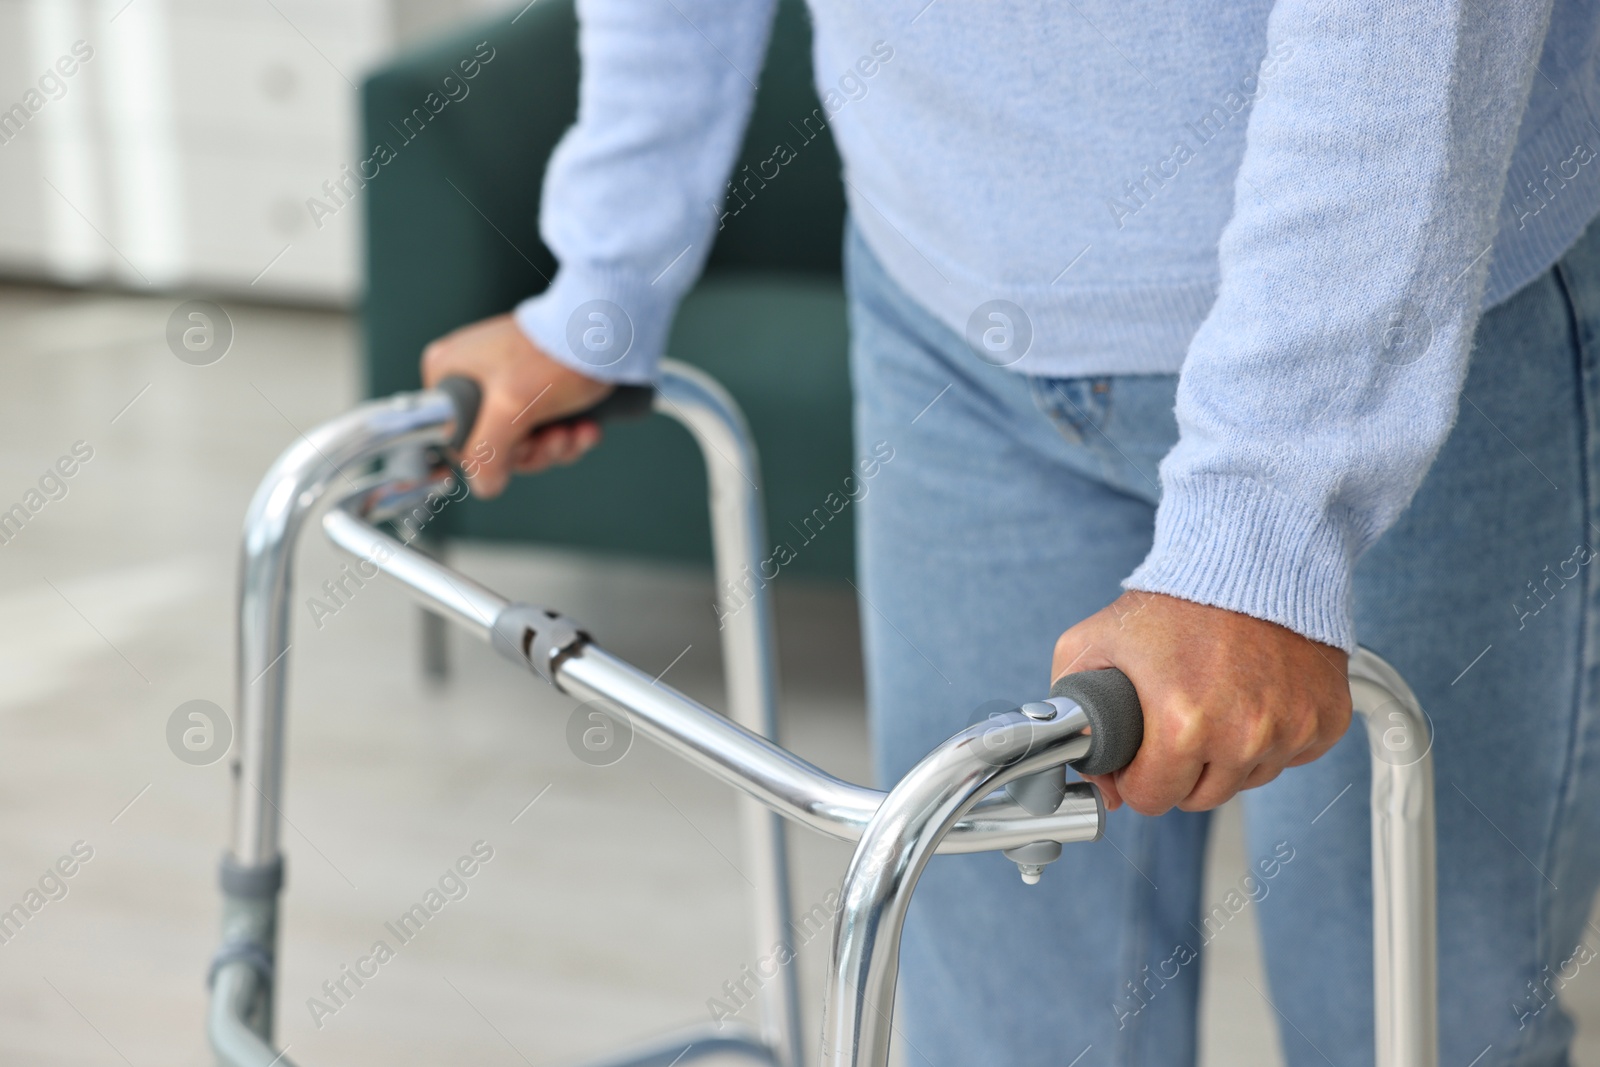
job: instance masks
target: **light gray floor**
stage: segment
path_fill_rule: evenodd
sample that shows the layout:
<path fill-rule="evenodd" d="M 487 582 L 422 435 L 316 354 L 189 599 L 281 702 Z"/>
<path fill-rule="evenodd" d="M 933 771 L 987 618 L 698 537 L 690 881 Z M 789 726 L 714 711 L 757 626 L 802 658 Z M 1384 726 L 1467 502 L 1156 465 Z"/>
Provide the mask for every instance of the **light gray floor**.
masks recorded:
<path fill-rule="evenodd" d="M 49 865 L 82 840 L 95 854 L 18 936 L 0 947 L 0 1063 L 202 1065 L 203 969 L 216 940 L 215 862 L 227 835 L 227 763 L 191 768 L 167 750 L 166 720 L 181 702 L 202 697 L 231 708 L 234 553 L 246 499 L 273 457 L 302 430 L 344 409 L 356 399 L 353 329 L 342 316 L 233 308 L 238 340 L 220 364 L 191 368 L 169 354 L 162 335 L 174 301 L 0 290 L 0 509 L 21 498 L 43 470 L 82 439 L 95 449 L 88 466 L 0 554 L 0 907 L 21 899 Z M 731 797 L 643 742 L 609 769 L 580 764 L 563 739 L 571 704 L 464 639 L 454 641 L 455 681 L 439 692 L 418 680 L 416 617 L 394 590 L 373 584 L 318 630 L 301 610 L 294 643 L 285 838 L 290 867 L 280 978 L 282 1037 L 303 1064 L 419 1063 L 562 1064 L 709 1017 L 706 1002 L 748 962 Z M 705 575 L 546 553 L 469 546 L 454 562 L 505 593 L 560 605 L 589 624 L 614 650 L 707 702 L 719 701 L 718 658 Z M 866 762 L 855 626 L 849 599 L 838 590 L 793 588 L 781 598 L 786 743 L 832 772 L 863 780 Z M 1252 925 L 1237 923 L 1214 942 L 1207 959 L 1205 1062 L 1212 1067 L 1264 1067 L 1277 1062 Z M 455 900 L 335 1014 L 314 1025 L 306 1001 L 369 946 L 479 840 L 495 854 Z M 807 838 L 796 841 L 797 902 L 809 907 L 834 884 L 847 857 L 844 847 Z M 1217 833 L 1210 900 L 1241 873 L 1238 822 L 1228 811 Z M 816 1024 L 825 938 L 800 950 L 809 1025 Z M 1585 971 L 1573 987 L 1592 1064 L 1600 987 Z M 320 584 L 342 561 L 313 539 L 298 563 L 303 588 Z"/>

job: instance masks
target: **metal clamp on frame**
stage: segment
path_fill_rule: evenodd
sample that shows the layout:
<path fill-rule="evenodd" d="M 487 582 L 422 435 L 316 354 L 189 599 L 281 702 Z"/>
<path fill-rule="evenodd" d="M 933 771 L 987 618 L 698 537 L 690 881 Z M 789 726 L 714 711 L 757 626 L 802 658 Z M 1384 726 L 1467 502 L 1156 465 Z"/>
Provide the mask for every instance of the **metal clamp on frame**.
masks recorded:
<path fill-rule="evenodd" d="M 528 668 L 558 690 L 562 689 L 557 677 L 562 662 L 591 638 L 576 622 L 555 611 L 532 605 L 514 603 L 502 610 L 493 622 L 491 642 L 494 649 L 510 660 Z"/>

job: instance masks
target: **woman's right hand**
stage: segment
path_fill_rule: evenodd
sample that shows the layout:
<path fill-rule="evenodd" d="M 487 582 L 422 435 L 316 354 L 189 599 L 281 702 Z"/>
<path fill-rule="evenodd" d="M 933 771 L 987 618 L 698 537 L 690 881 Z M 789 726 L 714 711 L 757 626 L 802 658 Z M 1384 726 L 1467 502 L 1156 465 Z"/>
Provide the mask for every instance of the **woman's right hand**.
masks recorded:
<path fill-rule="evenodd" d="M 524 474 L 574 462 L 600 441 L 602 429 L 593 419 L 567 425 L 547 424 L 592 407 L 612 391 L 612 384 L 588 378 L 556 360 L 530 341 L 508 313 L 470 324 L 430 343 L 423 352 L 422 371 L 425 385 L 431 387 L 452 374 L 473 378 L 482 388 L 482 401 L 476 423 L 461 454 L 474 494 L 489 499 L 502 493 L 513 471 Z"/>

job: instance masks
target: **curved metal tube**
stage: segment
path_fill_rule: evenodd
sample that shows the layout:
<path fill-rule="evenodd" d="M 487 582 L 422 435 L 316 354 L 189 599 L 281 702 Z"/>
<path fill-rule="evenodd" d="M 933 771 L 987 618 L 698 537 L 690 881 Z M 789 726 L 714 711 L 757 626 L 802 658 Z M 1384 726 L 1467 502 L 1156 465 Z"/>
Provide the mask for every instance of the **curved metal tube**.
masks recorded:
<path fill-rule="evenodd" d="M 332 481 L 350 478 L 348 470 L 392 446 L 440 442 L 453 427 L 454 411 L 448 396 L 431 390 L 368 403 L 311 431 L 283 453 L 271 468 L 252 499 L 246 514 L 240 569 L 237 660 L 237 712 L 239 716 L 239 782 L 235 792 L 232 853 L 236 861 L 249 867 L 270 863 L 278 854 L 279 804 L 282 774 L 283 719 L 289 642 L 289 576 L 296 540 L 305 517 Z"/>
<path fill-rule="evenodd" d="M 219 1062 L 234 1067 L 295 1067 L 283 1055 L 273 1051 L 270 1045 L 243 1021 L 262 992 L 260 988 L 260 977 L 248 963 L 237 962 L 218 968 L 212 990 L 207 1022 L 207 1035 Z"/>
<path fill-rule="evenodd" d="M 1359 648 L 1348 666 L 1353 703 L 1365 721 L 1372 758 L 1371 794 L 1376 1048 L 1376 1067 L 1434 1067 L 1438 1062 L 1437 989 L 1436 851 L 1431 727 L 1416 698 L 1399 673 L 1378 655 Z"/>
<path fill-rule="evenodd" d="M 863 835 L 847 871 L 841 894 L 842 906 L 835 926 L 828 989 L 825 993 L 821 1063 L 826 1067 L 887 1066 L 902 929 L 914 887 L 943 836 L 985 794 L 1015 779 L 1086 753 L 1088 720 L 1075 705 L 1070 713 L 1041 724 L 1016 711 L 958 733 L 931 752 L 896 784 Z"/>
<path fill-rule="evenodd" d="M 886 797 L 885 792 L 839 779 L 780 746 L 763 735 L 700 704 L 590 642 L 563 659 L 555 675 L 561 689 L 580 700 L 604 702 L 646 736 L 779 815 L 830 837 L 857 841 Z M 364 489 L 327 512 L 322 527 L 334 543 L 400 581 L 418 602 L 451 618 L 486 640 L 493 620 L 510 602 L 352 515 L 371 495 Z M 1042 839 L 1067 843 L 1097 839 L 1105 816 L 1096 792 L 1084 784 L 1074 784 L 1055 814 L 1037 817 L 1002 795 L 980 802 L 971 818 L 960 820 L 940 846 L 941 853 L 967 853 L 1015 848 Z"/>
<path fill-rule="evenodd" d="M 1000 768 L 994 744 L 977 727 L 956 735 L 931 752 L 890 792 L 859 842 L 843 884 L 824 1008 L 823 1067 L 886 1067 L 888 1056 L 900 943 L 906 913 L 917 879 L 947 833 L 984 793 L 1063 758 L 1054 748 L 1070 746 L 1072 739 L 1054 732 L 1082 726 L 1080 712 L 1057 723 L 1037 724 L 1016 762 Z M 1372 795 L 1376 1067 L 1437 1067 L 1436 889 L 1431 731 L 1419 703 L 1398 673 L 1373 652 L 1360 648 L 1348 666 L 1353 704 L 1366 723 L 1372 754 Z"/>
<path fill-rule="evenodd" d="M 655 386 L 654 410 L 677 420 L 694 438 L 705 461 L 729 718 L 757 736 L 777 739 L 777 655 L 772 607 L 766 582 L 755 571 L 768 547 L 755 441 L 740 409 L 723 387 L 707 374 L 690 365 L 667 360 Z M 748 866 L 755 904 L 753 936 L 758 950 L 769 951 L 777 944 L 792 952 L 792 908 L 785 825 L 781 816 L 747 795 L 738 805 L 743 851 L 752 861 Z M 783 1067 L 801 1067 L 804 1055 L 797 976 L 793 968 L 786 968 L 759 989 L 761 1036 Z"/>
<path fill-rule="evenodd" d="M 490 642 L 494 622 L 512 602 L 468 577 L 443 565 L 424 553 L 408 547 L 398 539 L 362 520 L 355 512 L 362 502 L 359 494 L 334 506 L 322 518 L 322 529 L 334 544 L 397 580 L 418 603 L 458 624 L 481 641 Z"/>
<path fill-rule="evenodd" d="M 591 644 L 569 656 L 556 673 L 565 690 L 582 700 L 598 700 L 625 711 L 629 723 L 687 761 L 796 822 L 841 840 L 859 840 L 890 794 L 838 779 L 777 745 L 746 730 Z M 951 827 L 940 852 L 966 853 L 1014 848 L 1039 840 L 1077 842 L 1097 839 L 1105 816 L 1097 791 L 1085 783 L 1074 783 L 1054 815 L 1033 816 L 1003 794 L 983 801 L 973 816 Z M 987 722 L 973 729 L 990 732 L 999 728 Z M 1063 759 L 1075 758 L 1087 749 L 1082 747 Z"/>

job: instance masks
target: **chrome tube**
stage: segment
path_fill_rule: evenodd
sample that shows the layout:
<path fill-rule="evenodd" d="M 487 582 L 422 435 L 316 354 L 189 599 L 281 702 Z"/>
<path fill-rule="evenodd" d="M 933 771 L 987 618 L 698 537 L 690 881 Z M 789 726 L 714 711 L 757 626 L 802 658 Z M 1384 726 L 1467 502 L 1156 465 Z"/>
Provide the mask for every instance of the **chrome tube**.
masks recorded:
<path fill-rule="evenodd" d="M 429 556 L 356 517 L 354 512 L 360 501 L 359 495 L 332 507 L 322 518 L 323 530 L 332 542 L 373 568 L 394 577 L 419 604 L 457 623 L 484 642 L 490 641 L 494 621 L 511 602 L 469 578 L 440 564 Z M 364 570 L 363 577 L 376 572 Z"/>
<path fill-rule="evenodd" d="M 1435 822 L 1431 727 L 1416 698 L 1398 672 L 1376 654 L 1359 648 L 1348 666 L 1353 703 L 1365 721 L 1371 755 L 1371 794 L 1376 1054 L 1376 1067 L 1438 1067 Z"/>
<path fill-rule="evenodd" d="M 767 584 L 758 571 L 768 549 L 757 455 L 752 435 L 735 402 L 714 379 L 690 365 L 666 360 L 655 392 L 654 409 L 682 423 L 698 444 L 706 465 L 717 594 L 729 717 L 748 730 L 775 741 L 778 737 L 776 663 L 773 614 Z M 748 796 L 740 799 L 738 813 L 754 903 L 752 933 L 757 953 L 769 953 L 779 944 L 792 954 L 792 908 L 785 826 L 780 816 Z M 760 988 L 762 1037 L 783 1067 L 802 1067 L 803 1047 L 796 968 L 786 967 Z"/>
<path fill-rule="evenodd" d="M 1086 754 L 1088 719 L 1075 704 L 1070 711 L 1048 722 L 1036 721 L 1017 711 L 960 732 L 926 755 L 890 792 L 858 844 L 843 883 L 825 995 L 821 1062 L 824 1067 L 887 1067 L 901 935 L 911 896 L 919 877 L 944 836 L 986 793 L 1018 778 Z"/>
<path fill-rule="evenodd" d="M 624 717 L 633 728 L 773 813 L 839 840 L 857 841 L 884 801 L 885 792 L 836 778 L 759 733 L 708 708 L 594 644 L 586 642 L 561 661 L 556 672 L 557 686 L 580 701 L 600 701 Z M 510 602 L 356 517 L 368 492 L 362 489 L 327 512 L 322 523 L 335 543 L 353 554 L 371 560 L 378 571 L 398 580 L 420 604 L 458 620 L 486 641 L 488 630 L 474 623 L 479 611 L 503 610 Z M 954 825 L 938 850 L 944 854 L 1004 850 L 1042 839 L 1067 843 L 1097 839 L 1105 814 L 1095 791 L 1081 783 L 1069 786 L 1066 797 L 1053 815 L 1034 816 L 1002 794 L 982 800 L 968 817 Z"/>
<path fill-rule="evenodd" d="M 239 732 L 232 849 L 235 860 L 246 867 L 269 863 L 277 856 L 282 772 L 283 717 L 287 675 L 291 568 L 296 539 L 305 518 L 331 482 L 350 479 L 355 467 L 385 448 L 411 444 L 437 444 L 448 438 L 455 415 L 449 397 L 434 390 L 367 403 L 313 430 L 287 449 L 271 468 L 252 499 L 245 520 L 240 570 L 237 661 L 237 709 Z"/>
<path fill-rule="evenodd" d="M 228 1067 L 295 1067 L 285 1054 L 278 1053 L 243 1021 L 256 998 L 263 994 L 259 987 L 261 979 L 255 970 L 247 963 L 234 963 L 217 969 L 207 1019 L 208 1038 L 219 1063 Z"/>
<path fill-rule="evenodd" d="M 693 765 L 803 826 L 842 840 L 858 840 L 880 810 L 887 794 L 836 778 L 781 747 L 728 720 L 592 644 L 584 646 L 563 661 L 556 675 L 563 689 L 579 699 L 599 701 L 622 712 L 634 728 Z M 1067 843 L 1097 839 L 1103 824 L 1103 811 L 1096 790 L 1084 783 L 1074 783 L 1055 814 L 1035 817 L 1001 794 L 977 804 L 972 817 L 953 824 L 939 852 L 968 853 L 1018 847 L 1040 839 Z"/>
<path fill-rule="evenodd" d="M 1076 738 L 1055 733 L 1085 726 L 1080 713 L 1035 729 L 1023 757 L 1001 769 L 1006 757 L 977 726 L 951 738 L 928 755 L 889 793 L 858 844 L 843 884 L 824 1008 L 823 1067 L 887 1067 L 903 920 L 919 875 L 950 829 L 982 794 L 1064 758 L 1054 747 L 1070 748 Z M 1359 648 L 1348 667 L 1353 704 L 1365 721 L 1372 753 L 1372 808 L 1376 1067 L 1437 1067 L 1437 945 L 1434 805 L 1430 726 L 1415 697 L 1398 672 L 1372 652 Z"/>

